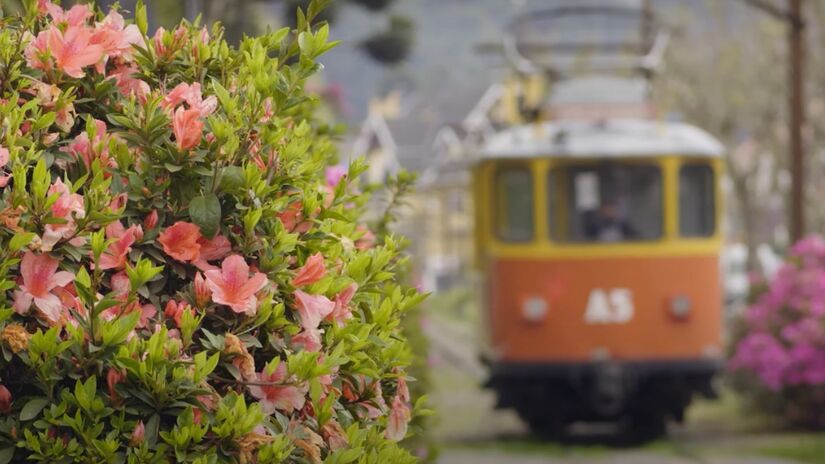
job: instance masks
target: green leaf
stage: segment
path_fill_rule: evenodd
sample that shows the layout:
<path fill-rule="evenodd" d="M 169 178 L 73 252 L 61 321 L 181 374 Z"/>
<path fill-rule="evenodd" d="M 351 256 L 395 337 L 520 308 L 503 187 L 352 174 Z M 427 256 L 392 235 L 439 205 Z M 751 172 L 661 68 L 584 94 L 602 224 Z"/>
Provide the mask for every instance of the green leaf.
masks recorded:
<path fill-rule="evenodd" d="M 190 202 L 189 209 L 189 213 L 190 217 L 195 224 L 199 226 L 203 235 L 209 238 L 214 237 L 219 228 L 221 216 L 221 208 L 219 200 L 215 194 L 211 193 L 206 195 L 196 197 Z"/>
<path fill-rule="evenodd" d="M 15 447 L 11 447 L 0 450 L 0 464 L 6 464 L 12 462 L 14 455 Z"/>
<path fill-rule="evenodd" d="M 34 238 L 35 234 L 30 232 L 21 232 L 14 235 L 10 241 L 9 248 L 13 251 L 17 251 L 30 243 L 33 238 Z"/>
<path fill-rule="evenodd" d="M 220 182 L 220 190 L 226 192 L 234 192 L 244 187 L 246 180 L 244 169 L 239 166 L 227 166 L 222 172 Z"/>
<path fill-rule="evenodd" d="M 34 398 L 27 403 L 22 409 L 20 413 L 20 421 L 26 421 L 31 420 L 35 418 L 50 401 L 46 398 Z"/>

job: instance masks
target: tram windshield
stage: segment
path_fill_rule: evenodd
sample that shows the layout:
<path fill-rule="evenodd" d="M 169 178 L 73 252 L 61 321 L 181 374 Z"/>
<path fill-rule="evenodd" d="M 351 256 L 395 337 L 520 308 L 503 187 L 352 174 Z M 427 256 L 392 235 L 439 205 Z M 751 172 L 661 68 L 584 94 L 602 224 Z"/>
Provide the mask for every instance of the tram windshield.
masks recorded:
<path fill-rule="evenodd" d="M 661 172 L 658 166 L 650 164 L 629 164 L 602 163 L 559 166 L 550 171 L 548 181 L 549 229 L 553 240 L 559 242 L 587 242 L 598 243 L 655 240 L 662 236 L 663 224 L 663 198 Z"/>

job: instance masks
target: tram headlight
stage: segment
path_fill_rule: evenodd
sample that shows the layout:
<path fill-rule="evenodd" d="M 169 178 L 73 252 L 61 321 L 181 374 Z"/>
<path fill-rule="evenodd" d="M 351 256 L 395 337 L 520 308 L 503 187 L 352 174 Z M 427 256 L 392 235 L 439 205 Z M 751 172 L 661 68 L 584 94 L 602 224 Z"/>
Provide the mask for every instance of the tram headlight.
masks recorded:
<path fill-rule="evenodd" d="M 686 319 L 690 315 L 692 308 L 692 303 L 689 297 L 683 295 L 679 295 L 674 297 L 670 299 L 669 308 L 670 312 L 675 318 L 680 319 Z"/>
<path fill-rule="evenodd" d="M 522 303 L 522 315 L 526 321 L 533 323 L 538 323 L 545 319 L 548 311 L 548 303 L 544 298 L 536 296 L 532 296 L 524 299 Z"/>

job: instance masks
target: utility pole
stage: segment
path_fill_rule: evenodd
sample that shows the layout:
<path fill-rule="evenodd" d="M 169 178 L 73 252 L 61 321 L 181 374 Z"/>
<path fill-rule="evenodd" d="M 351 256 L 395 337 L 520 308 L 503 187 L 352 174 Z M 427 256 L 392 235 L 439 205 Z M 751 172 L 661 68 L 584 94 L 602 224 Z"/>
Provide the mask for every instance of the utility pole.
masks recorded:
<path fill-rule="evenodd" d="M 802 0 L 789 0 L 789 25 L 788 29 L 789 65 L 789 84 L 790 89 L 789 102 L 789 134 L 792 184 L 791 189 L 791 222 L 790 226 L 791 238 L 794 243 L 804 236 L 806 229 L 805 219 L 804 150 L 804 144 L 802 130 L 805 124 L 804 93 L 804 73 L 805 55 L 804 32 L 805 26 L 802 10 Z"/>
<path fill-rule="evenodd" d="M 785 21 L 788 27 L 788 76 L 789 148 L 791 177 L 790 216 L 790 237 L 792 242 L 796 242 L 806 234 L 804 170 L 805 172 L 804 143 L 802 133 L 805 122 L 804 92 L 805 52 L 805 30 L 806 26 L 803 9 L 803 0 L 787 0 L 787 9 L 783 9 L 768 0 L 744 0 L 747 4 L 760 9 L 781 20 Z"/>

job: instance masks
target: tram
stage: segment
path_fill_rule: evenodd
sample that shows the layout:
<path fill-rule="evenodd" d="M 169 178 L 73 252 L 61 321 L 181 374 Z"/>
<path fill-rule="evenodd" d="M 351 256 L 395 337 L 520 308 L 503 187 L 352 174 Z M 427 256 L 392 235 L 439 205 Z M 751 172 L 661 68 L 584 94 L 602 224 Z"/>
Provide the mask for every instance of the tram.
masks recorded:
<path fill-rule="evenodd" d="M 557 117 L 509 127 L 491 136 L 481 149 L 473 169 L 477 254 L 481 272 L 489 344 L 484 357 L 491 370 L 487 386 L 497 392 L 499 407 L 514 408 L 533 430 L 542 434 L 557 434 L 576 422 L 616 422 L 644 439 L 663 434 L 668 419 L 680 420 L 695 394 L 712 395 L 712 379 L 722 366 L 722 294 L 719 259 L 723 241 L 720 228 L 723 208 L 719 182 L 723 175 L 723 148 L 715 138 L 695 126 L 611 109 L 606 103 L 595 117 Z"/>

